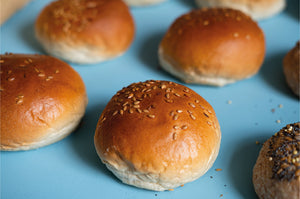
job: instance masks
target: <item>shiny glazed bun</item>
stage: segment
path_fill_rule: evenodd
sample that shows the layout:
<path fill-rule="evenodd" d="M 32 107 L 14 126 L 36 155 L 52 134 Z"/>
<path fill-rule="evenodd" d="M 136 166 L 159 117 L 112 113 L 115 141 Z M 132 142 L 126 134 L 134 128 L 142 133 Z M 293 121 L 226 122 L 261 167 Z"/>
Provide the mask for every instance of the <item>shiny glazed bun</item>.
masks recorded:
<path fill-rule="evenodd" d="M 212 85 L 217 86 L 222 86 L 246 78 L 250 77 L 258 72 L 263 62 L 265 54 L 265 43 L 263 31 L 259 27 L 252 19 L 241 12 L 236 10 L 230 9 L 216 8 L 218 9 L 203 9 L 191 11 L 175 20 L 161 41 L 158 52 L 160 64 L 165 70 L 187 83 L 195 83 Z"/>
<path fill-rule="evenodd" d="M 258 20 L 268 18 L 273 16 L 274 15 L 279 13 L 285 8 L 286 4 L 286 0 L 195 0 L 199 7 L 225 7 L 240 10 L 245 13 L 249 15 L 254 19 Z"/>
<path fill-rule="evenodd" d="M 283 61 L 283 69 L 286 80 L 287 83 L 294 93 L 299 96 L 300 88 L 300 72 L 299 68 L 300 62 L 299 63 L 300 55 L 300 43 L 298 40 L 298 42 L 294 48 L 288 52 Z"/>
<path fill-rule="evenodd" d="M 253 181 L 255 190 L 260 199 L 300 199 L 300 128 L 300 122 L 294 124 L 290 124 L 283 128 L 269 139 L 264 144 L 260 152 L 256 163 L 253 170 Z"/>
<path fill-rule="evenodd" d="M 160 3 L 166 0 L 123 0 L 130 6 L 146 6 L 155 4 Z"/>
<path fill-rule="evenodd" d="M 99 119 L 96 130 L 94 141 L 97 152 L 102 161 L 107 167 L 111 171 L 124 183 L 138 187 L 152 190 L 161 191 L 174 188 L 198 178 L 204 174 L 213 164 L 218 154 L 221 140 L 221 134 L 219 124 L 214 111 L 210 104 L 198 94 L 185 86 L 171 82 L 150 80 L 150 81 L 135 83 L 121 90 L 114 95 L 107 105 Z"/>
<path fill-rule="evenodd" d="M 119 56 L 125 52 L 133 41 L 135 28 L 133 19 L 127 6 L 122 0 L 64 0 L 60 0 L 51 3 L 42 10 L 36 21 L 35 28 L 36 36 L 47 52 L 50 54 L 68 61 L 82 64 L 87 63 L 94 63 L 104 61 Z"/>
<path fill-rule="evenodd" d="M 0 130 L 1 142 L 0 149 L 9 151 L 26 150 L 38 148 L 53 143 L 62 139 L 71 133 L 76 128 L 84 114 L 87 103 L 87 97 L 84 84 L 78 73 L 67 64 L 55 58 L 47 56 L 41 55 L 10 54 L 0 55 L 1 71 L 1 132 Z"/>

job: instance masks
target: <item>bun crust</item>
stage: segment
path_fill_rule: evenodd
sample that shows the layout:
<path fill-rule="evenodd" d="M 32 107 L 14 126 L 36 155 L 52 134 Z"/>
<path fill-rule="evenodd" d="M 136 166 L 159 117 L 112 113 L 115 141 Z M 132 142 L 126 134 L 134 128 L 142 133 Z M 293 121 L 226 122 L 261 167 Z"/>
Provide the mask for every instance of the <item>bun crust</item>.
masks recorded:
<path fill-rule="evenodd" d="M 294 93 L 299 96 L 300 88 L 300 72 L 299 68 L 300 62 L 299 63 L 300 55 L 300 42 L 298 42 L 294 48 L 288 52 L 283 61 L 283 69 L 286 80 L 287 83 Z"/>
<path fill-rule="evenodd" d="M 133 19 L 127 6 L 122 0 L 99 0 L 95 1 L 87 0 L 60 0 L 51 3 L 42 10 L 36 21 L 35 28 L 36 36 L 47 52 L 50 54 L 68 61 L 82 64 L 87 63 L 95 63 L 111 59 L 124 53 L 133 41 L 135 28 Z"/>
<path fill-rule="evenodd" d="M 254 19 L 259 20 L 271 17 L 279 13 L 285 8 L 286 4 L 286 0 L 195 0 L 197 5 L 200 7 L 220 7 L 231 8 L 239 10 L 249 15 Z"/>
<path fill-rule="evenodd" d="M 166 0 L 123 0 L 130 6 L 146 6 L 160 3 Z"/>
<path fill-rule="evenodd" d="M 94 141 L 97 152 L 103 163 L 124 183 L 151 190 L 161 191 L 174 188 L 198 178 L 204 174 L 212 165 L 218 154 L 221 138 L 220 128 L 214 111 L 208 102 L 196 93 L 184 86 L 172 82 L 160 81 L 145 81 L 147 82 L 134 83 L 118 92 L 109 102 L 103 112 L 97 125 Z"/>
<path fill-rule="evenodd" d="M 162 40 L 159 49 L 159 60 L 162 67 L 167 71 L 187 83 L 196 83 L 221 86 L 249 77 L 257 73 L 261 66 L 265 55 L 265 45 L 264 34 L 257 24 L 249 17 L 237 10 L 217 8 L 218 9 L 204 9 L 192 11 L 178 18 L 171 26 Z"/>
<path fill-rule="evenodd" d="M 1 144 L 0 149 L 9 151 L 26 150 L 37 148 L 53 143 L 65 137 L 73 131 L 77 126 L 84 114 L 87 103 L 87 98 L 84 84 L 78 73 L 65 63 L 55 58 L 47 56 L 41 55 L 9 54 L 0 56 L 1 66 Z"/>
<path fill-rule="evenodd" d="M 253 170 L 253 182 L 255 190 L 260 199 L 299 199 L 300 197 L 300 126 L 300 122 L 288 125 L 282 129 L 268 140 L 264 144 L 260 152 L 256 163 Z"/>

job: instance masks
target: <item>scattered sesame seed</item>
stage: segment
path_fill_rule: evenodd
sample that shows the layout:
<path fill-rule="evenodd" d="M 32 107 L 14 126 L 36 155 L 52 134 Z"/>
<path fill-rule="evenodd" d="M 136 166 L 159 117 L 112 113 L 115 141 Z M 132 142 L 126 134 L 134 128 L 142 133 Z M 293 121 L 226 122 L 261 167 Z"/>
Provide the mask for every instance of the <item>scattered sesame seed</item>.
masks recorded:
<path fill-rule="evenodd" d="M 140 108 L 140 105 L 136 104 L 137 105 L 133 105 L 133 108 Z"/>
<path fill-rule="evenodd" d="M 153 119 L 154 117 L 155 119 L 155 115 L 147 115 L 148 117 Z"/>
<path fill-rule="evenodd" d="M 177 120 L 178 119 L 178 115 L 176 113 L 173 117 L 173 120 Z"/>
<path fill-rule="evenodd" d="M 143 112 L 148 113 L 150 113 L 150 111 L 146 109 L 144 109 Z"/>
<path fill-rule="evenodd" d="M 129 99 L 133 97 L 135 95 L 132 93 L 130 93 L 127 98 Z"/>
<path fill-rule="evenodd" d="M 122 115 L 125 113 L 123 112 L 125 111 L 121 110 L 118 112 Z"/>
<path fill-rule="evenodd" d="M 40 77 L 44 77 L 46 75 L 43 73 L 39 73 L 38 76 Z"/>
<path fill-rule="evenodd" d="M 129 113 L 133 113 L 133 109 L 131 107 L 129 110 Z"/>
<path fill-rule="evenodd" d="M 237 37 L 240 35 L 238 33 L 233 33 L 235 34 L 232 36 Z"/>
<path fill-rule="evenodd" d="M 194 120 L 196 120 L 196 117 L 194 115 L 190 114 L 190 117 Z"/>
<path fill-rule="evenodd" d="M 276 123 L 281 123 L 281 120 L 276 120 Z"/>
<path fill-rule="evenodd" d="M 115 116 L 118 112 L 117 110 L 111 115 Z"/>
<path fill-rule="evenodd" d="M 184 111 L 182 110 L 176 110 L 177 113 L 182 113 Z"/>
<path fill-rule="evenodd" d="M 164 89 L 168 87 L 164 84 L 162 84 L 161 87 L 161 89 Z"/>
<path fill-rule="evenodd" d="M 173 94 L 177 97 L 180 97 L 181 95 L 177 93 L 175 93 Z"/>
<path fill-rule="evenodd" d="M 258 145 L 261 143 L 258 141 L 255 142 L 257 146 Z"/>
<path fill-rule="evenodd" d="M 170 191 L 174 191 L 174 189 L 167 189 Z"/>
<path fill-rule="evenodd" d="M 183 125 L 181 128 L 181 129 L 186 130 L 187 129 L 187 125 Z"/>
<path fill-rule="evenodd" d="M 227 104 L 232 104 L 232 102 L 233 101 L 229 100 L 228 99 Z"/>
<path fill-rule="evenodd" d="M 189 89 L 188 88 L 184 88 L 184 90 L 183 91 L 187 93 L 189 92 Z"/>
<path fill-rule="evenodd" d="M 214 170 L 216 171 L 222 171 L 222 169 L 221 168 L 217 168 L 217 169 Z"/>
<path fill-rule="evenodd" d="M 177 125 L 173 126 L 174 129 L 177 130 L 181 127 L 178 126 Z"/>
<path fill-rule="evenodd" d="M 283 108 L 283 105 L 281 104 L 278 105 L 279 108 Z"/>
<path fill-rule="evenodd" d="M 7 79 L 9 80 L 7 81 L 11 81 L 10 82 L 15 80 L 15 77 L 11 77 Z"/>
<path fill-rule="evenodd" d="M 198 105 L 199 101 L 200 100 L 195 100 L 195 104 L 196 102 Z"/>
<path fill-rule="evenodd" d="M 136 109 L 138 113 L 142 113 L 142 110 L 138 108 Z"/>

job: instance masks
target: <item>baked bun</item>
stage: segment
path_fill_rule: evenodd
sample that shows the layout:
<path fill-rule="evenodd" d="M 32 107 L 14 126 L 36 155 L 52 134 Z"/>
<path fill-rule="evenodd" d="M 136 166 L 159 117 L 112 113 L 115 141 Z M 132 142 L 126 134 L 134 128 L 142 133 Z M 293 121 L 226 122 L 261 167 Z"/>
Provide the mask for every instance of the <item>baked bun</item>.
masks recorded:
<path fill-rule="evenodd" d="M 299 82 L 300 76 L 300 72 L 299 68 L 300 62 L 299 63 L 300 55 L 300 43 L 298 40 L 298 42 L 294 48 L 288 52 L 283 61 L 283 69 L 286 80 L 287 83 L 294 93 L 299 96 L 300 88 L 300 80 Z"/>
<path fill-rule="evenodd" d="M 187 83 L 195 83 L 212 85 L 217 86 L 222 86 L 251 76 L 257 73 L 263 62 L 265 54 L 265 43 L 263 31 L 260 28 L 252 19 L 241 12 L 233 9 L 218 8 L 214 9 L 201 9 L 192 11 L 176 19 L 167 32 L 161 42 L 159 48 L 159 61 L 161 66 L 167 71 Z"/>
<path fill-rule="evenodd" d="M 260 199 L 300 199 L 300 128 L 300 122 L 294 124 L 290 124 L 283 128 L 269 139 L 264 144 L 260 152 L 256 163 L 253 170 L 253 181 L 255 190 Z"/>
<path fill-rule="evenodd" d="M 218 154 L 221 138 L 221 134 L 219 124 L 214 111 L 210 104 L 195 92 L 182 85 L 171 82 L 151 80 L 132 84 L 118 92 L 112 98 L 107 105 L 99 119 L 96 130 L 94 141 L 97 152 L 102 161 L 107 167 L 111 171 L 124 183 L 138 187 L 151 190 L 160 191 L 171 189 L 196 179 L 203 175 L 213 164 Z"/>
<path fill-rule="evenodd" d="M 0 55 L 1 71 L 1 104 L 1 132 L 0 130 L 1 142 L 0 149 L 8 151 L 26 150 L 38 148 L 53 143 L 62 139 L 71 133 L 76 128 L 84 114 L 87 103 L 87 97 L 84 84 L 78 73 L 67 64 L 53 57 L 41 55 L 11 54 Z"/>
<path fill-rule="evenodd" d="M 36 36 L 47 52 L 52 55 L 65 60 L 81 64 L 101 62 L 119 56 L 125 52 L 133 41 L 135 28 L 133 19 L 127 6 L 122 0 L 60 0 L 51 3 L 42 10 L 36 21 L 35 28 Z"/>
<path fill-rule="evenodd" d="M 155 4 L 160 3 L 166 0 L 123 0 L 130 6 L 146 6 Z"/>
<path fill-rule="evenodd" d="M 279 13 L 285 8 L 286 4 L 286 0 L 195 0 L 196 4 L 200 7 L 224 7 L 236 9 L 241 11 L 249 15 L 254 19 L 259 20 L 271 17 Z"/>

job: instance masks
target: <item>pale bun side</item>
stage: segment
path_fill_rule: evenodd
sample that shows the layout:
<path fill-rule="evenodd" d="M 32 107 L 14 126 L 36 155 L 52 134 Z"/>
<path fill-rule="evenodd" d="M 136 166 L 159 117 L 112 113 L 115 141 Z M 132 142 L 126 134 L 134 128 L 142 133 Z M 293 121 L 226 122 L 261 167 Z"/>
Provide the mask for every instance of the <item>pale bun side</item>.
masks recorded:
<path fill-rule="evenodd" d="M 260 152 L 253 170 L 253 184 L 256 192 L 259 198 L 264 199 L 300 199 L 300 129 L 300 122 L 294 124 L 290 124 L 285 127 L 265 142 Z"/>
<path fill-rule="evenodd" d="M 255 20 L 259 20 L 271 17 L 279 13 L 285 8 L 286 4 L 286 0 L 195 0 L 197 5 L 200 7 L 220 7 L 231 8 L 239 10 L 250 16 Z"/>
<path fill-rule="evenodd" d="M 204 9 L 194 10 L 177 18 L 170 27 L 163 38 L 159 46 L 158 54 L 160 65 L 168 72 L 179 78 L 186 83 L 193 83 L 206 84 L 216 86 L 222 86 L 243 79 L 251 77 L 258 72 L 263 62 L 265 54 L 265 43 L 263 31 L 250 17 L 237 10 L 225 8 L 213 8 L 209 9 Z"/>
<path fill-rule="evenodd" d="M 8 151 L 26 150 L 38 148 L 59 141 L 75 130 L 84 114 L 87 103 L 87 97 L 84 84 L 78 73 L 67 64 L 53 57 L 41 55 L 17 54 L 0 55 L 1 67 L 1 142 L 0 149 Z"/>
<path fill-rule="evenodd" d="M 157 4 L 162 2 L 166 0 L 124 0 L 126 4 L 127 3 L 130 6 L 147 6 Z"/>
<path fill-rule="evenodd" d="M 299 71 L 300 64 L 300 60 L 299 62 L 300 56 L 300 43 L 299 40 L 295 47 L 288 52 L 284 58 L 283 63 L 283 69 L 286 81 L 288 85 L 294 93 L 298 96 L 299 96 L 300 90 L 300 69 Z"/>
<path fill-rule="evenodd" d="M 64 60 L 81 64 L 97 63 L 111 59 L 121 55 L 128 49 L 134 39 L 135 29 L 133 18 L 127 5 L 121 0 L 99 0 L 95 1 L 85 0 L 61 0 L 52 2 L 43 9 L 37 18 L 35 25 L 35 29 L 36 37 L 48 53 Z"/>
<path fill-rule="evenodd" d="M 221 138 L 221 134 L 219 124 L 217 118 L 213 109 L 209 103 L 195 92 L 182 85 L 171 82 L 148 80 L 150 81 L 136 83 L 132 84 L 118 92 L 114 95 L 105 108 L 99 120 L 96 128 L 94 141 L 97 153 L 104 164 L 124 183 L 149 190 L 162 191 L 174 188 L 198 178 L 204 174 L 213 164 L 218 154 Z"/>

